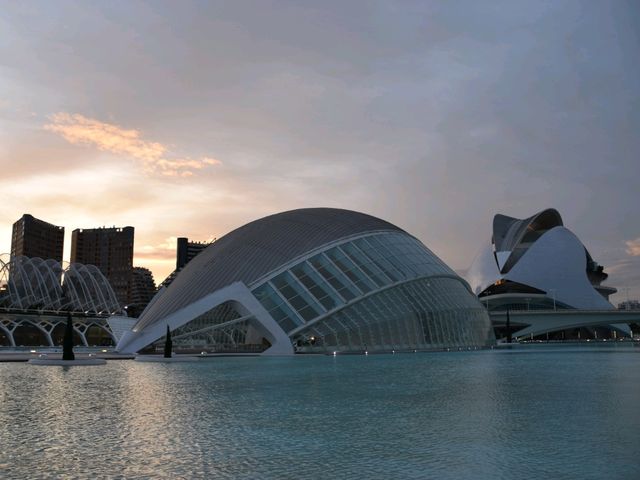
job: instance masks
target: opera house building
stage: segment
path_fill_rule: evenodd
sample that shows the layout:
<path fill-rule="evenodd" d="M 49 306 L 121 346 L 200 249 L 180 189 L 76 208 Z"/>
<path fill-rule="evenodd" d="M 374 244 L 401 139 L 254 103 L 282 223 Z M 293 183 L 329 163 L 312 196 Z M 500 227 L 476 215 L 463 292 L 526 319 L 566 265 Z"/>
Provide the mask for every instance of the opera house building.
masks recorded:
<path fill-rule="evenodd" d="M 159 291 L 131 328 L 120 337 L 116 350 L 125 353 L 149 351 L 162 343 L 168 325 L 176 351 L 219 351 L 223 348 L 267 354 L 410 351 L 463 347 L 483 347 L 495 342 L 488 313 L 467 283 L 416 238 L 386 221 L 354 211 L 325 208 L 312 208 L 283 212 L 248 223 L 216 241 L 186 265 L 169 286 Z"/>
<path fill-rule="evenodd" d="M 608 276 L 575 234 L 565 227 L 558 211 L 554 209 L 547 209 L 525 219 L 519 219 L 499 214 L 494 216 L 491 240 L 480 251 L 467 273 L 467 279 L 473 291 L 492 314 L 502 311 L 611 311 L 615 308 L 607 298 L 618 290 L 602 284 Z M 624 335 L 630 335 L 629 325 L 623 324 L 597 327 L 615 331 Z M 563 321 L 558 321 L 555 331 L 563 331 Z M 574 323 L 576 318 L 565 317 Z M 573 325 L 574 335 L 579 330 Z"/>

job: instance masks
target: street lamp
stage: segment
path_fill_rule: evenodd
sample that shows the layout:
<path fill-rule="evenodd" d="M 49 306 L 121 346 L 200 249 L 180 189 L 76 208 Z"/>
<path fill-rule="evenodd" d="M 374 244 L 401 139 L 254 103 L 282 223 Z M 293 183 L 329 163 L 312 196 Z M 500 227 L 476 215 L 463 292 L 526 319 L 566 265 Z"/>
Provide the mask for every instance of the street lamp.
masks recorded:
<path fill-rule="evenodd" d="M 549 289 L 549 293 L 550 291 L 552 293 L 553 301 L 553 310 L 556 311 L 556 289 Z"/>

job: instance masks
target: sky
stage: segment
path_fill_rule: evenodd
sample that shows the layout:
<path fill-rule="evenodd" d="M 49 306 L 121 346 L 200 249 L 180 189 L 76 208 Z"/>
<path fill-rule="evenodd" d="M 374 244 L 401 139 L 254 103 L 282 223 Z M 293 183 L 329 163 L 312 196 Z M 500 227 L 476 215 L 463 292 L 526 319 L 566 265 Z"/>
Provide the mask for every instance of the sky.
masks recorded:
<path fill-rule="evenodd" d="M 66 228 L 66 260 L 72 229 L 130 225 L 136 227 L 134 265 L 151 268 L 158 283 L 175 267 L 175 238 L 182 236 L 201 241 L 214 239 L 254 219 L 289 209 L 324 206 L 356 210 L 386 219 L 417 237 L 453 268 L 464 273 L 481 247 L 490 241 L 492 218 L 498 212 L 521 219 L 552 206 L 610 275 L 608 284 L 620 288 L 613 302 L 640 297 L 640 4 L 635 1 L 332 1 L 210 1 L 0 2 L 0 252 L 9 252 L 12 223 L 26 213 Z"/>

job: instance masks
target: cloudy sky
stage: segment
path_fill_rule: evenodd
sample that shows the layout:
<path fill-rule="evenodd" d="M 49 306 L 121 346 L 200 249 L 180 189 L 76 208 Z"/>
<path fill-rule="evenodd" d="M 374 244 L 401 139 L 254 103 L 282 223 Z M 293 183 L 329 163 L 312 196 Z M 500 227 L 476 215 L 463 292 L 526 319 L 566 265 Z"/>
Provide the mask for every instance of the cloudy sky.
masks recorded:
<path fill-rule="evenodd" d="M 640 4 L 635 1 L 343 1 L 226 1 L 0 2 L 0 251 L 9 251 L 11 224 L 26 212 L 67 229 L 67 257 L 73 228 L 135 225 L 135 264 L 151 268 L 158 282 L 174 268 L 176 236 L 202 240 L 218 237 L 248 221 L 283 210 L 316 205 L 355 209 L 387 219 L 415 235 L 458 271 L 466 270 L 483 242 L 488 242 L 494 213 L 523 217 L 553 206 L 610 274 L 609 284 L 622 288 L 615 300 L 640 297 Z"/>

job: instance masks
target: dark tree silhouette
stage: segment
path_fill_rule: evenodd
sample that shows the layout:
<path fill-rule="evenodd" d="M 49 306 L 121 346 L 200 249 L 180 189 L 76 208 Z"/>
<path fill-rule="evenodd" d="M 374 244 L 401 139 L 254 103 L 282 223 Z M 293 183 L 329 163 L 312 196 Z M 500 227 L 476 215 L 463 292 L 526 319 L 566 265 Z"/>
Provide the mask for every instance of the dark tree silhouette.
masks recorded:
<path fill-rule="evenodd" d="M 63 353 L 62 360 L 75 360 L 75 356 L 73 350 L 73 338 L 74 340 L 73 331 L 72 318 L 70 312 L 67 316 L 67 321 L 64 334 L 63 345 Z"/>
<path fill-rule="evenodd" d="M 164 358 L 171 358 L 172 356 L 172 343 L 170 330 L 168 324 L 167 326 L 166 336 L 165 340 L 164 353 Z"/>
<path fill-rule="evenodd" d="M 507 343 L 512 343 L 512 337 L 510 321 L 510 316 L 509 309 L 507 309 L 506 316 L 506 321 L 507 339 Z"/>

